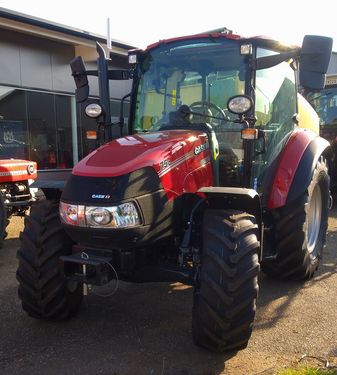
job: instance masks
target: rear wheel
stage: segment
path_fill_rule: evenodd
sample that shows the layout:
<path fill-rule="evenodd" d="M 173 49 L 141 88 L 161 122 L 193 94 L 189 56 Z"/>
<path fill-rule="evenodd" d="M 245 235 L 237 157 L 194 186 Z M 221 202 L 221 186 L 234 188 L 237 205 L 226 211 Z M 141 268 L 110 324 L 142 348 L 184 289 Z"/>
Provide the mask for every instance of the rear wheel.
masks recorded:
<path fill-rule="evenodd" d="M 262 264 L 263 271 L 269 276 L 279 278 L 300 280 L 312 278 L 319 265 L 325 242 L 328 223 L 328 209 L 330 196 L 329 189 L 329 177 L 325 161 L 322 159 L 316 165 L 311 182 L 306 191 L 298 200 L 272 212 L 273 225 L 270 234 L 270 248 L 275 251 L 275 256 L 269 257 Z"/>
<path fill-rule="evenodd" d="M 240 211 L 228 210 L 206 210 L 203 221 L 203 244 L 201 258 L 201 266 L 198 272 L 195 288 L 192 318 L 192 328 L 194 340 L 197 344 L 213 351 L 225 351 L 242 349 L 246 346 L 251 335 L 255 315 L 258 286 L 259 263 L 258 256 L 259 247 L 258 234 L 258 227 L 253 216 Z"/>
<path fill-rule="evenodd" d="M 17 279 L 19 283 L 18 295 L 21 300 L 23 309 L 32 317 L 39 319 L 54 320 L 58 320 L 67 318 L 75 314 L 79 309 L 82 299 L 82 291 L 81 284 L 72 282 L 68 282 L 64 279 L 60 265 L 59 257 L 63 255 L 69 255 L 71 252 L 72 242 L 61 226 L 58 209 L 58 201 L 52 201 L 44 200 L 39 202 L 31 208 L 30 216 L 26 216 L 24 230 L 20 236 L 21 244 L 17 254 L 19 261 L 17 272 Z"/>

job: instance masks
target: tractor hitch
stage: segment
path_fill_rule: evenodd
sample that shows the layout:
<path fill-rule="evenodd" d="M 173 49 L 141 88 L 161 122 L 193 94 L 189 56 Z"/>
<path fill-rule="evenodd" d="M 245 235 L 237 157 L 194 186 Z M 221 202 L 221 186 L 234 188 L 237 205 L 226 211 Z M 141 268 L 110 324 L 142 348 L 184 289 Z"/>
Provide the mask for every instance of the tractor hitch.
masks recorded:
<path fill-rule="evenodd" d="M 68 256 L 61 256 L 60 259 L 62 265 L 64 277 L 69 280 L 74 280 L 85 284 L 101 286 L 106 284 L 117 276 L 111 263 L 112 261 L 112 255 L 105 253 L 94 254 L 86 251 L 82 251 Z"/>

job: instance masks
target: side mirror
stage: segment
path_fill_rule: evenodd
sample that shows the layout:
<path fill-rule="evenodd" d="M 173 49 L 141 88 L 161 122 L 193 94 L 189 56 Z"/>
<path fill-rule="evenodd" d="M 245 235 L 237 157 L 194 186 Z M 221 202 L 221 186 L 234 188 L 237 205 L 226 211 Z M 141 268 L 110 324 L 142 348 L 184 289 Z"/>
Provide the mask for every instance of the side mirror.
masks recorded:
<path fill-rule="evenodd" d="M 82 57 L 78 57 L 74 58 L 70 63 L 70 64 L 76 87 L 75 96 L 76 94 L 76 101 L 79 103 L 83 102 L 88 99 L 89 93 L 89 88 L 87 76 L 86 71 Z"/>
<path fill-rule="evenodd" d="M 299 77 L 300 85 L 308 89 L 321 90 L 325 84 L 325 75 L 327 71 L 331 56 L 333 39 L 329 37 L 310 35 L 306 35 L 303 40 L 300 56 Z"/>

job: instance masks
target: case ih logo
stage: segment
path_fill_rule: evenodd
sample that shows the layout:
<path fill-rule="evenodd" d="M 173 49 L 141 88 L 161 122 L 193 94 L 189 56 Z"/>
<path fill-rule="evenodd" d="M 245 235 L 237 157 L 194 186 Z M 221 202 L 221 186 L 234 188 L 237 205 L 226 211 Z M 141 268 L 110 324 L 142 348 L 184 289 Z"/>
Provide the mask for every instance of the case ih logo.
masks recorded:
<path fill-rule="evenodd" d="M 110 199 L 110 195 L 98 194 L 92 194 L 91 198 L 92 197 L 94 199 Z"/>
<path fill-rule="evenodd" d="M 196 155 L 197 155 L 202 152 L 209 148 L 208 142 L 205 143 L 200 145 L 196 147 L 195 146 L 194 153 Z"/>

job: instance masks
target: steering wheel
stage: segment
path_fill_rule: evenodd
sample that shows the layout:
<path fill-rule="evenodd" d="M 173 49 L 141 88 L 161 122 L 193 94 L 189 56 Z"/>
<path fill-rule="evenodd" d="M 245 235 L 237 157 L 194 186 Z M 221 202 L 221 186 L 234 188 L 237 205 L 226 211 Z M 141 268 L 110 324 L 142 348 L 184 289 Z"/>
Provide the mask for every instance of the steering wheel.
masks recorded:
<path fill-rule="evenodd" d="M 228 121 L 228 117 L 225 113 L 224 110 L 217 105 L 211 102 L 203 101 L 196 101 L 189 105 L 189 107 L 193 114 L 193 116 L 206 118 L 210 117 L 209 120 L 210 124 L 216 126 L 220 125 L 222 121 Z"/>

